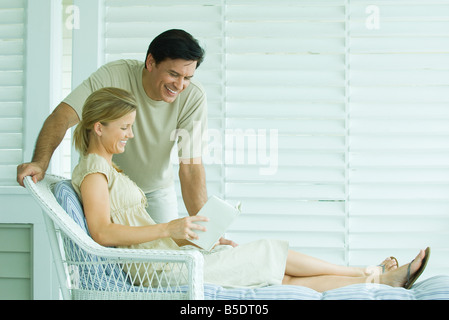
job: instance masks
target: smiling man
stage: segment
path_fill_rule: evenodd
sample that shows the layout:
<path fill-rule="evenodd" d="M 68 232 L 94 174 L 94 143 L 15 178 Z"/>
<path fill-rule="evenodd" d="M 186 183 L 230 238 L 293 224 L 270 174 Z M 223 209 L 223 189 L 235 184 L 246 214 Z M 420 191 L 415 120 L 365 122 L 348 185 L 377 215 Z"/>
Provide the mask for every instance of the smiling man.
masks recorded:
<path fill-rule="evenodd" d="M 173 29 L 160 34 L 151 42 L 144 62 L 133 60 L 120 60 L 106 64 L 96 71 L 70 94 L 64 100 L 46 120 L 38 138 L 32 162 L 19 165 L 17 169 L 17 182 L 22 185 L 24 176 L 32 176 L 35 182 L 43 178 L 53 152 L 62 140 L 67 130 L 80 121 L 82 108 L 87 97 L 93 92 L 104 87 L 116 87 L 132 92 L 138 103 L 137 117 L 133 129 L 135 137 L 127 143 L 127 151 L 114 157 L 114 162 L 145 192 L 148 202 L 148 212 L 156 223 L 166 222 L 178 217 L 177 199 L 174 187 L 173 174 L 170 157 L 175 142 L 170 135 L 177 130 L 183 130 L 193 138 L 194 125 L 199 123 L 205 131 L 207 127 L 207 106 L 205 92 L 201 85 L 192 79 L 196 70 L 204 60 L 204 51 L 190 34 L 182 30 Z M 187 144 L 183 140 L 182 147 L 189 146 L 189 150 L 182 150 L 179 173 L 183 200 L 190 215 L 195 215 L 207 200 L 204 168 L 201 162 L 201 148 L 195 147 L 203 141 L 191 141 Z"/>

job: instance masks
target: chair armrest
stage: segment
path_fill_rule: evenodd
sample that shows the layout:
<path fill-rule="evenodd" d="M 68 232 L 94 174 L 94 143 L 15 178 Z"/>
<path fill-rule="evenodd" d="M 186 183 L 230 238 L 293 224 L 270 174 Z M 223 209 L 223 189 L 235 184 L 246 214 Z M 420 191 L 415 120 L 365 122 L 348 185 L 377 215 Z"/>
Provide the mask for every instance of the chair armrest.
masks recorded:
<path fill-rule="evenodd" d="M 101 259 L 106 259 L 105 264 L 114 263 L 124 266 L 128 266 L 128 269 L 137 268 L 135 266 L 148 264 L 168 266 L 168 271 L 174 271 L 171 269 L 177 269 L 174 265 L 184 266 L 180 268 L 185 268 L 186 275 L 186 282 L 184 283 L 188 288 L 190 299 L 204 299 L 203 267 L 204 259 L 202 254 L 196 250 L 165 250 L 143 249 L 128 249 L 103 247 L 98 245 L 96 248 L 83 248 L 88 252 L 96 256 Z M 158 280 L 157 286 L 163 286 L 168 284 L 163 282 L 166 280 L 169 282 L 167 275 L 161 276 Z M 174 278 L 183 277 L 174 275 Z M 148 276 L 154 278 L 154 274 Z"/>

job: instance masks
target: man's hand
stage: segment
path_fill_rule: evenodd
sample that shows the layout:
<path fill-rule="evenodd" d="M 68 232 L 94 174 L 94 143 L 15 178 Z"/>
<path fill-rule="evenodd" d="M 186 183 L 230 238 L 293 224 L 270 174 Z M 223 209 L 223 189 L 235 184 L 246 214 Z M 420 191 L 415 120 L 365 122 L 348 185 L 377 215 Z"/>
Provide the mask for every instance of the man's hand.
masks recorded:
<path fill-rule="evenodd" d="M 44 178 L 45 174 L 45 171 L 38 163 L 34 162 L 28 162 L 30 163 L 26 163 L 20 164 L 17 168 L 17 181 L 23 188 L 24 186 L 23 179 L 27 176 L 31 176 L 34 183 L 36 183 Z"/>
<path fill-rule="evenodd" d="M 226 239 L 222 237 L 219 240 L 219 245 L 229 245 L 233 247 L 237 247 L 238 245 L 238 244 L 231 240 Z"/>

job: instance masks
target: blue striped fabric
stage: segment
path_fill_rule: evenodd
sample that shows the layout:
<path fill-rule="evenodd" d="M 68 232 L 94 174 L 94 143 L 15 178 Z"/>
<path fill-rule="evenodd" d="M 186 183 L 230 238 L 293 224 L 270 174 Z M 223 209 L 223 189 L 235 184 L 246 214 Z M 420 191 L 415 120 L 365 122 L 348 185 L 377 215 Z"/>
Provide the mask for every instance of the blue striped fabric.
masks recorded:
<path fill-rule="evenodd" d="M 83 211 L 82 205 L 80 201 L 78 196 L 74 190 L 71 184 L 70 180 L 63 180 L 55 185 L 54 190 L 55 197 L 60 205 L 61 205 L 69 216 L 90 236 L 87 224 Z"/>
<path fill-rule="evenodd" d="M 210 300 L 449 300 L 449 276 L 445 275 L 440 275 L 424 280 L 416 284 L 409 290 L 402 288 L 394 288 L 386 285 L 374 284 L 360 284 L 352 285 L 320 293 L 314 290 L 305 287 L 297 286 L 271 286 L 251 289 L 247 288 L 241 288 L 225 289 L 216 285 L 206 284 L 204 290 L 205 299 Z"/>
<path fill-rule="evenodd" d="M 77 278 L 80 289 L 110 291 L 129 289 L 131 286 L 127 280 L 127 276 L 117 264 L 111 265 L 104 263 L 106 260 L 86 252 L 70 239 L 63 234 L 64 247 L 65 247 L 66 260 L 73 264 L 77 264 L 78 271 Z M 60 205 L 73 220 L 90 236 L 81 203 L 69 180 L 63 180 L 55 185 L 54 190 L 55 197 Z M 94 269 L 91 264 L 83 264 L 83 262 L 93 262 L 98 263 Z M 97 277 L 103 273 L 106 277 Z"/>
<path fill-rule="evenodd" d="M 284 286 L 280 285 L 255 288 L 225 288 L 211 284 L 204 284 L 204 296 L 206 300 L 449 300 L 449 276 L 443 275 L 430 278 L 416 284 L 410 290 L 375 284 L 363 284 L 353 285 L 321 293 L 305 287 L 297 286 Z M 84 269 L 80 264 L 79 268 L 81 287 L 88 290 L 115 291 L 142 291 L 142 287 L 133 287 L 127 280 L 126 275 L 116 264 L 112 267 L 100 263 L 102 259 L 82 251 L 71 239 L 65 239 L 65 245 L 70 246 L 68 259 L 75 262 L 92 261 L 99 262 L 97 269 Z M 81 203 L 71 184 L 67 179 L 56 184 L 54 191 L 56 199 L 77 224 L 88 234 L 89 234 Z M 102 274 L 103 270 L 107 276 L 99 279 L 93 275 Z"/>

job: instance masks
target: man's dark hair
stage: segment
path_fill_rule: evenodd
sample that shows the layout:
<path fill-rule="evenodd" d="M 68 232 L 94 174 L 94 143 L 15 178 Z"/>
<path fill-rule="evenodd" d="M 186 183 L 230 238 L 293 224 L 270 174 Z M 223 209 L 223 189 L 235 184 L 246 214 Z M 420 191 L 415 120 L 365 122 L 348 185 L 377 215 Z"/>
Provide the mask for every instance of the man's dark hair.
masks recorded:
<path fill-rule="evenodd" d="M 197 61 L 197 69 L 204 59 L 205 53 L 195 38 L 184 30 L 176 29 L 172 29 L 164 32 L 159 35 L 153 40 L 149 46 L 145 61 L 146 61 L 150 53 L 152 55 L 157 65 L 158 64 L 166 59 L 181 59 L 189 61 Z"/>

